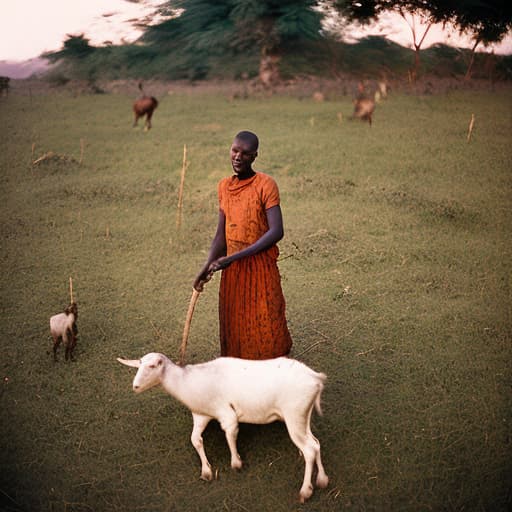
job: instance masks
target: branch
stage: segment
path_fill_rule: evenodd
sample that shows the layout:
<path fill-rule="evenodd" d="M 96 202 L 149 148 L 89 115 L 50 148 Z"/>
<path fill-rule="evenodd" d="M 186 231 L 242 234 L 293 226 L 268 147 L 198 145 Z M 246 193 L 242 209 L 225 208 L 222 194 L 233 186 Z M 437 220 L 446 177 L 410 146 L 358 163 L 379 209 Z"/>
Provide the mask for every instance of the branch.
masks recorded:
<path fill-rule="evenodd" d="M 418 46 L 418 49 L 421 48 L 422 45 L 429 31 L 433 24 L 433 23 L 434 22 L 430 21 L 422 37 Z"/>

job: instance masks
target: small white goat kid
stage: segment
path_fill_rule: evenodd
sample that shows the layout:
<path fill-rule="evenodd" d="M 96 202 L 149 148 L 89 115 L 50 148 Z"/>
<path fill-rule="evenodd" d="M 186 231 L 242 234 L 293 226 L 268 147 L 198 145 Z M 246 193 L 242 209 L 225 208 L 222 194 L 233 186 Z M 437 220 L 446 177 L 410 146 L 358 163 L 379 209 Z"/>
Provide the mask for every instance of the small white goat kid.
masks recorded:
<path fill-rule="evenodd" d="M 73 301 L 63 312 L 52 316 L 50 319 L 50 330 L 53 340 L 53 345 L 54 361 L 57 361 L 57 350 L 61 342 L 64 341 L 65 349 L 65 360 L 69 359 L 73 360 L 73 353 L 77 340 L 78 329 L 76 324 L 78 316 L 77 304 Z"/>
<path fill-rule="evenodd" d="M 299 498 L 302 503 L 313 494 L 312 475 L 315 461 L 318 469 L 316 485 L 325 489 L 329 482 L 321 461 L 320 444 L 311 431 L 310 424 L 313 406 L 321 415 L 320 398 L 326 376 L 322 373 L 317 373 L 299 361 L 283 357 L 260 361 L 223 357 L 204 363 L 179 367 L 161 353 L 150 353 L 138 360 L 117 359 L 120 363 L 139 369 L 133 381 L 133 390 L 138 393 L 158 385 L 191 410 L 193 419 L 191 441 L 201 460 L 201 479 L 211 480 L 213 476 L 211 467 L 204 450 L 202 434 L 211 419 L 217 419 L 224 431 L 231 454 L 231 467 L 237 469 L 242 468 L 242 462 L 237 450 L 236 442 L 240 423 L 265 424 L 278 420 L 284 421 L 291 439 L 303 454 L 305 461 L 305 472 Z"/>

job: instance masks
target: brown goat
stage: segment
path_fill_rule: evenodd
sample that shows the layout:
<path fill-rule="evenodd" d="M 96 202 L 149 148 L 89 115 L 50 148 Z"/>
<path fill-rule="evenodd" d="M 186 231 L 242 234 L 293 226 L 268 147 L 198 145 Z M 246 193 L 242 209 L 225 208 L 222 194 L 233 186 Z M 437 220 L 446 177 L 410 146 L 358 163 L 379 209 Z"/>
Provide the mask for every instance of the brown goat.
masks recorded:
<path fill-rule="evenodd" d="M 357 118 L 363 121 L 368 121 L 371 127 L 372 121 L 372 115 L 374 111 L 375 107 L 375 101 L 369 98 L 368 88 L 366 82 L 359 82 L 357 86 L 357 96 L 353 101 L 354 107 L 354 111 L 350 119 L 352 120 Z"/>
<path fill-rule="evenodd" d="M 139 88 L 143 95 L 135 101 L 133 105 L 134 119 L 133 127 L 137 126 L 139 118 L 146 116 L 145 125 L 144 131 L 148 131 L 151 127 L 151 120 L 154 110 L 158 107 L 158 102 L 156 98 L 152 96 L 146 96 L 143 90 L 142 83 L 139 83 Z"/>
<path fill-rule="evenodd" d="M 368 121 L 371 127 L 372 121 L 372 115 L 374 111 L 375 107 L 375 102 L 370 99 L 361 97 L 353 100 L 354 106 L 354 112 L 350 119 L 354 119 L 357 118 L 363 121 Z"/>
<path fill-rule="evenodd" d="M 65 349 L 65 360 L 69 359 L 74 360 L 73 356 L 73 352 L 76 345 L 78 330 L 76 322 L 78 317 L 78 311 L 76 302 L 72 302 L 69 306 L 65 308 L 64 312 L 55 315 L 50 318 L 50 329 L 54 345 L 53 344 L 54 361 L 57 361 L 57 350 L 61 342 L 64 341 Z"/>

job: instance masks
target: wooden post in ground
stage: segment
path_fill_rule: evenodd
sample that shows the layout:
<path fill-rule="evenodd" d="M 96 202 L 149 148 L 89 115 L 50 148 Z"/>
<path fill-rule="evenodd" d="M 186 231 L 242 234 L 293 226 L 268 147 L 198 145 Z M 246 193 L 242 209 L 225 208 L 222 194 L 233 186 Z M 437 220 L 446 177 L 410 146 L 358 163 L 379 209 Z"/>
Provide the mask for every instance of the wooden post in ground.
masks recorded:
<path fill-rule="evenodd" d="M 468 144 L 470 141 L 471 137 L 474 126 L 475 117 L 473 113 L 472 112 L 468 129 L 467 140 Z"/>
<path fill-rule="evenodd" d="M 187 164 L 187 149 L 185 143 L 183 154 L 183 162 L 182 167 L 180 184 L 178 198 L 177 216 L 176 225 L 178 229 L 181 227 L 182 218 L 183 196 L 184 183 L 185 179 L 185 175 Z"/>
<path fill-rule="evenodd" d="M 72 277 L 70 275 L 69 279 L 69 283 L 70 297 L 70 304 L 72 304 L 74 302 L 73 291 Z"/>

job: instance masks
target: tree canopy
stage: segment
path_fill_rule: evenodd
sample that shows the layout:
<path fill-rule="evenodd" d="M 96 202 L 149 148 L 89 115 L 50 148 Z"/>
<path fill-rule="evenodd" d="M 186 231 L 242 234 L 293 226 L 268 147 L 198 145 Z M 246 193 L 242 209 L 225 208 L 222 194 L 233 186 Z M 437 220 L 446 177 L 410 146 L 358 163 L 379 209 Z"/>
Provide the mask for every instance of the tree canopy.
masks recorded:
<path fill-rule="evenodd" d="M 277 65 L 283 45 L 298 40 L 320 38 L 321 14 L 316 8 L 317 0 L 176 0 L 171 2 L 166 2 L 163 7 L 176 9 L 179 14 L 156 25 L 148 26 L 142 38 L 144 42 L 188 54 L 192 58 L 203 56 L 227 55 L 237 52 L 256 50 L 260 57 L 260 76 L 263 80 L 262 70 L 271 67 L 269 81 L 276 79 Z"/>
<path fill-rule="evenodd" d="M 89 44 L 89 39 L 85 38 L 83 34 L 77 35 L 72 35 L 68 34 L 67 38 L 64 42 L 63 49 L 57 52 L 50 52 L 43 55 L 51 62 L 55 62 L 61 59 L 73 60 L 76 59 L 83 59 L 87 57 L 96 50 L 95 48 Z"/>
<path fill-rule="evenodd" d="M 500 41 L 512 26 L 512 3 L 504 0 L 218 0 L 166 0 L 151 15 L 136 21 L 136 26 L 144 31 L 141 38 L 133 44 L 112 45 L 103 47 L 93 47 L 83 35 L 69 35 L 61 50 L 43 55 L 52 62 L 61 61 L 63 70 L 70 74 L 95 77 L 105 73 L 111 76 L 153 76 L 195 79 L 211 77 L 254 77 L 257 73 L 263 85 L 271 85 L 279 80 L 280 76 L 294 76 L 294 66 L 300 65 L 300 73 L 324 72 L 326 66 L 336 70 L 344 66 L 351 51 L 339 38 L 328 41 L 331 34 L 324 22 L 330 19 L 341 33 L 349 22 L 369 23 L 376 20 L 385 12 L 395 11 L 408 22 L 412 34 L 415 57 L 414 77 L 419 67 L 419 51 L 432 24 L 438 22 L 451 24 L 460 31 L 474 37 L 471 63 L 477 45 Z"/>
<path fill-rule="evenodd" d="M 428 17 L 431 22 L 438 23 L 449 23 L 462 32 L 473 34 L 477 38 L 486 43 L 499 42 L 512 27 L 512 2 L 508 0 L 333 0 L 332 5 L 349 19 L 365 23 L 375 19 L 384 12 L 388 11 L 405 12 L 414 14 L 421 13 Z"/>
<path fill-rule="evenodd" d="M 432 24 L 436 23 L 451 24 L 461 33 L 466 33 L 474 39 L 473 53 L 480 42 L 486 44 L 500 42 L 512 27 L 512 2 L 508 0 L 332 0 L 331 5 L 350 20 L 365 24 L 378 18 L 382 13 L 392 11 L 399 13 L 409 24 L 413 37 L 413 45 L 415 49 L 415 75 L 419 66 L 419 50 Z M 423 19 L 425 30 L 423 35 L 418 35 L 414 20 L 410 22 L 406 16 L 418 16 Z M 470 67 L 473 61 L 472 57 Z"/>

